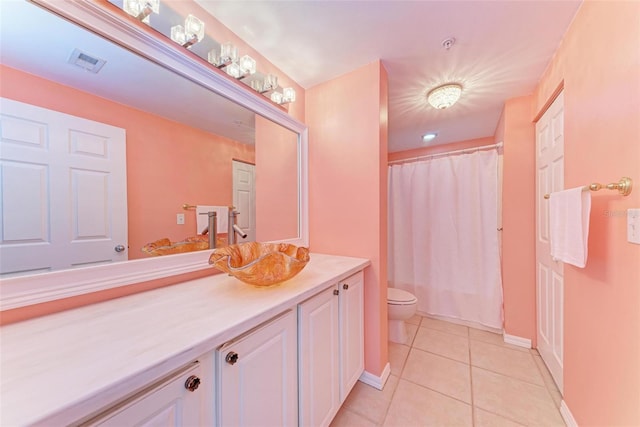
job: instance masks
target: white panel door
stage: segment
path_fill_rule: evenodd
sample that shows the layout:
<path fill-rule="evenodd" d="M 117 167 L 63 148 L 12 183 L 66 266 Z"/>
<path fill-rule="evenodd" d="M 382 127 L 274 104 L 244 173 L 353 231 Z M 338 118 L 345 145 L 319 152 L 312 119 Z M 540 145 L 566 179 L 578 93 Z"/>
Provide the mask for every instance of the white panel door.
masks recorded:
<path fill-rule="evenodd" d="M 41 272 L 110 262 L 127 260 L 126 136 L 125 130 L 100 123 L 7 99 L 1 98 L 0 103 L 0 274 L 7 275 Z M 118 244 L 125 250 L 115 251 Z"/>
<path fill-rule="evenodd" d="M 255 241 L 256 236 L 255 205 L 255 165 L 233 160 L 233 205 L 239 213 L 237 217 L 237 225 L 248 235 L 244 240 L 241 236 L 236 235 L 236 243 L 251 241 Z"/>
<path fill-rule="evenodd" d="M 297 426 L 298 420 L 297 317 L 295 311 L 290 311 L 278 318 L 223 346 L 217 351 L 218 389 L 216 394 L 218 401 L 218 425 L 234 427 L 253 426 Z"/>
<path fill-rule="evenodd" d="M 537 223 L 536 230 L 537 336 L 537 348 L 561 392 L 563 388 L 563 312 L 564 300 L 563 263 L 552 259 L 550 255 L 549 234 L 549 212 L 548 199 L 543 198 L 545 194 L 564 189 L 564 116 L 563 93 L 560 93 L 545 113 L 536 124 L 536 167 L 537 171 L 536 188 L 536 197 Z"/>
<path fill-rule="evenodd" d="M 338 291 L 336 286 L 324 291 L 298 306 L 299 336 L 299 384 L 300 390 L 299 407 L 300 425 L 317 427 L 328 426 L 339 409 L 340 405 L 339 384 L 339 334 L 338 329 L 339 311 Z"/>

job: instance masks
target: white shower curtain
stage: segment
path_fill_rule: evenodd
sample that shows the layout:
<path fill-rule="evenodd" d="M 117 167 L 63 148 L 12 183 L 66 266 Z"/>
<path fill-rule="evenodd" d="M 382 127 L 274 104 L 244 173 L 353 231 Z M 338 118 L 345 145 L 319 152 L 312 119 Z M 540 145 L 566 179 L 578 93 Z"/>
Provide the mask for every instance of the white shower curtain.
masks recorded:
<path fill-rule="evenodd" d="M 412 292 L 418 299 L 418 312 L 470 322 L 502 330 L 502 291 L 498 237 L 498 182 L 497 171 L 498 155 L 496 149 L 437 158 L 430 160 L 389 166 L 389 244 L 388 263 L 389 285 Z"/>

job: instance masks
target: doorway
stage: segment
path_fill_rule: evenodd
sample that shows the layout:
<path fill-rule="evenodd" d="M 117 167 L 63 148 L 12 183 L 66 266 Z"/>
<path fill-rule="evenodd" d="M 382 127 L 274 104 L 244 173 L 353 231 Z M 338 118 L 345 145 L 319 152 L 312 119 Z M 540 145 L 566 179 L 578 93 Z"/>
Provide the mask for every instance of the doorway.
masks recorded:
<path fill-rule="evenodd" d="M 237 217 L 237 224 L 247 235 L 244 239 L 240 235 L 236 235 L 236 242 L 239 243 L 252 241 L 256 240 L 255 200 L 255 165 L 236 160 L 232 160 L 233 180 L 233 205 L 239 213 Z"/>
<path fill-rule="evenodd" d="M 548 199 L 543 198 L 545 194 L 564 189 L 564 114 L 563 93 L 561 92 L 536 124 L 536 284 L 537 306 L 537 349 L 553 377 L 560 392 L 563 391 L 564 288 L 563 271 L 563 263 L 552 259 L 550 254 L 549 233 L 549 212 Z"/>

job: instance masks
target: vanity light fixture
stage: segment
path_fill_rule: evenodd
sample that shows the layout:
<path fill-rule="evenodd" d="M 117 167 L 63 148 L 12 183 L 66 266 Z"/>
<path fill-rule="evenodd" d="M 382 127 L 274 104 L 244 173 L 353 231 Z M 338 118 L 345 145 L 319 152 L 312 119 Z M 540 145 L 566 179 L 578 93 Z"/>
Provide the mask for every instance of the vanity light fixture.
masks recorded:
<path fill-rule="evenodd" d="M 449 83 L 432 89 L 427 95 L 427 100 L 430 105 L 437 109 L 445 109 L 450 107 L 457 102 L 461 95 L 462 91 L 462 85 L 455 83 Z"/>
<path fill-rule="evenodd" d="M 267 74 L 264 79 L 263 84 L 263 92 L 274 90 L 278 87 L 278 77 L 272 74 Z"/>
<path fill-rule="evenodd" d="M 294 102 L 296 98 L 296 91 L 292 88 L 284 88 L 282 93 L 275 91 L 271 93 L 270 98 L 273 102 L 281 105 L 289 103 Z"/>
<path fill-rule="evenodd" d="M 149 16 L 153 13 L 159 14 L 159 6 L 160 0 L 124 0 L 123 7 L 124 11 L 144 23 L 149 24 Z"/>
<path fill-rule="evenodd" d="M 171 27 L 171 39 L 175 42 L 186 48 L 190 48 L 194 44 L 200 41 L 204 36 L 204 29 L 205 27 L 204 22 L 193 15 L 189 14 L 185 20 L 185 26 L 179 25 Z"/>
<path fill-rule="evenodd" d="M 254 76 L 245 80 L 245 84 L 249 86 L 258 93 L 263 95 L 275 103 L 281 105 L 296 101 L 296 91 L 292 88 L 284 88 L 282 92 L 277 92 L 278 84 L 278 76 L 271 74 L 257 74 L 257 63 L 249 54 L 239 57 L 238 48 L 231 43 L 228 42 L 208 51 L 207 58 L 208 62 L 234 79 L 241 80 L 249 76 Z M 184 25 L 175 25 L 170 28 L 170 39 L 186 48 L 190 48 L 195 44 L 202 41 L 205 35 L 205 23 L 190 13 L 185 20 Z M 148 24 L 150 14 L 159 12 L 160 0 L 122 0 L 122 7 L 125 12 Z M 165 32 L 156 25 L 154 28 L 167 36 Z M 207 38 L 203 43 L 210 43 L 211 39 Z"/>
<path fill-rule="evenodd" d="M 231 64 L 237 61 L 238 55 L 238 49 L 232 43 L 228 42 L 221 45 L 220 46 L 219 50 L 215 49 L 210 50 L 208 54 L 208 62 L 209 62 L 218 68 L 222 68 Z"/>
<path fill-rule="evenodd" d="M 225 72 L 229 75 L 237 79 L 241 79 L 256 72 L 256 61 L 248 55 L 245 55 L 236 62 L 231 63 L 225 67 Z"/>
<path fill-rule="evenodd" d="M 423 143 L 424 142 L 428 142 L 432 140 L 437 137 L 438 134 L 434 132 L 430 132 L 422 136 Z"/>

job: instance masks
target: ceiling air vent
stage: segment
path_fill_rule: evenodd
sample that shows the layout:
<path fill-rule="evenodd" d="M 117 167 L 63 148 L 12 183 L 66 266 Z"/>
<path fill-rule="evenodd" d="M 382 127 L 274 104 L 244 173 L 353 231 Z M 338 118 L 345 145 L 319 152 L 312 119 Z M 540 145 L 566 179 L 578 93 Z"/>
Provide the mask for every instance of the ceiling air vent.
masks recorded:
<path fill-rule="evenodd" d="M 106 61 L 89 55 L 83 52 L 78 49 L 74 49 L 68 61 L 69 63 L 79 67 L 85 70 L 93 73 L 97 73 L 104 65 Z"/>

